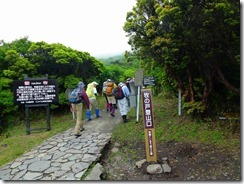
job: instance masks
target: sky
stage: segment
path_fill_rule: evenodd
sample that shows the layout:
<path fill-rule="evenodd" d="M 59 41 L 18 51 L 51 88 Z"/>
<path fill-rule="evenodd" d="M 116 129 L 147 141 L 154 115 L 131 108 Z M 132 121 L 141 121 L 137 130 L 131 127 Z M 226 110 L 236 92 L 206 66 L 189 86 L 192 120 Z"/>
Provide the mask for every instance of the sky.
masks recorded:
<path fill-rule="evenodd" d="M 114 54 L 122 53 L 126 50 L 130 50 L 130 46 L 128 44 L 128 38 L 123 30 L 123 26 L 126 20 L 126 16 L 127 12 L 131 11 L 136 2 L 135 0 L 1 0 L 0 3 L 1 10 L 0 11 L 1 22 L 0 35 L 0 40 L 8 42 L 25 37 L 34 42 L 43 41 L 49 44 L 54 43 L 59 43 L 76 50 L 89 53 L 94 56 L 116 55 Z"/>

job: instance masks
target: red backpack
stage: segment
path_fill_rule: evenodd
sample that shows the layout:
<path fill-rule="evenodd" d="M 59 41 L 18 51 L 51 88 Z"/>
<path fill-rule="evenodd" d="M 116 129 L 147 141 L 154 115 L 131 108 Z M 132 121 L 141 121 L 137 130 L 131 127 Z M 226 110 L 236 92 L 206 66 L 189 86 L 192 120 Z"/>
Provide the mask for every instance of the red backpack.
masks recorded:
<path fill-rule="evenodd" d="M 113 94 L 116 100 L 117 99 L 123 99 L 124 98 L 124 94 L 121 86 L 119 85 L 113 90 Z"/>

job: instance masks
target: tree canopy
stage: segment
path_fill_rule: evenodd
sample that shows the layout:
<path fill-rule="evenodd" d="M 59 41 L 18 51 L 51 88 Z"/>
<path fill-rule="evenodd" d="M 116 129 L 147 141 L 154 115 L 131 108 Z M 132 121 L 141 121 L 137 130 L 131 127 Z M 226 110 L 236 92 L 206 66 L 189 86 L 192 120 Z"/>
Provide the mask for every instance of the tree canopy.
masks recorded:
<path fill-rule="evenodd" d="M 157 87 L 163 85 L 167 85 L 170 90 L 177 92 L 179 88 L 183 94 L 184 103 L 184 107 L 189 113 L 202 115 L 224 111 L 238 111 L 240 104 L 240 7 L 240 3 L 236 1 L 203 0 L 201 1 L 188 0 L 184 1 L 180 0 L 167 0 L 163 1 L 159 0 L 137 0 L 137 4 L 132 11 L 127 13 L 126 21 L 123 28 L 129 37 L 129 42 L 133 51 L 129 54 L 141 58 L 145 64 L 147 73 L 156 70 L 161 69 L 161 75 L 157 75 Z"/>

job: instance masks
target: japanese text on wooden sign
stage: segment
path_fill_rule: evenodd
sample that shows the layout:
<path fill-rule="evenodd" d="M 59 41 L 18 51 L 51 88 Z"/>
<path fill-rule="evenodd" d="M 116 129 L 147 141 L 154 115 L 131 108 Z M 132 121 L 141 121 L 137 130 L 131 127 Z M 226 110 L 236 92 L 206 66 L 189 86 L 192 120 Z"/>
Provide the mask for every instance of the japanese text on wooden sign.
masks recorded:
<path fill-rule="evenodd" d="M 47 79 L 43 80 L 31 80 L 15 81 L 13 82 L 14 96 L 14 103 L 17 104 L 41 104 L 54 103 L 58 103 L 58 95 L 57 84 L 57 80 L 51 79 Z"/>
<path fill-rule="evenodd" d="M 149 89 L 143 89 L 142 92 L 143 113 L 144 121 L 144 127 L 146 146 L 146 153 L 147 161 L 152 161 L 157 162 L 157 158 L 156 143 L 155 136 L 153 112 L 152 101 L 151 90 Z"/>
<path fill-rule="evenodd" d="M 148 89 L 147 91 L 143 90 L 142 92 L 143 102 L 144 120 L 145 124 L 144 125 L 145 128 L 152 128 L 154 127 L 153 122 L 152 104 L 151 98 L 151 94 Z"/>

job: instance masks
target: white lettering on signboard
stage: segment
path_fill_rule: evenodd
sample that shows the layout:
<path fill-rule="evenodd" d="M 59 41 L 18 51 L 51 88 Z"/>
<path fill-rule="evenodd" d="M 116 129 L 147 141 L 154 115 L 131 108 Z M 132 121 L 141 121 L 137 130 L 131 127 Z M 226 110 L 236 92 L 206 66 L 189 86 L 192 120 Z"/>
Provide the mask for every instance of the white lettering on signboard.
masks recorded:
<path fill-rule="evenodd" d="M 153 148 L 152 137 L 152 133 L 150 129 L 148 132 L 149 146 L 149 152 L 150 156 L 153 156 Z"/>
<path fill-rule="evenodd" d="M 152 117 L 151 103 L 150 94 L 149 92 L 146 92 L 143 94 L 144 98 L 144 108 L 145 118 L 144 116 L 145 120 L 145 127 L 147 127 L 148 128 L 153 126 Z"/>
<path fill-rule="evenodd" d="M 37 103 L 42 102 L 51 102 L 54 98 L 55 100 L 56 94 L 47 94 L 50 93 L 54 93 L 56 92 L 55 87 L 55 85 L 47 85 L 45 86 L 19 86 L 16 90 L 16 94 L 17 98 L 16 101 L 29 101 L 25 103 L 33 103 L 35 102 L 31 100 L 36 100 Z"/>

